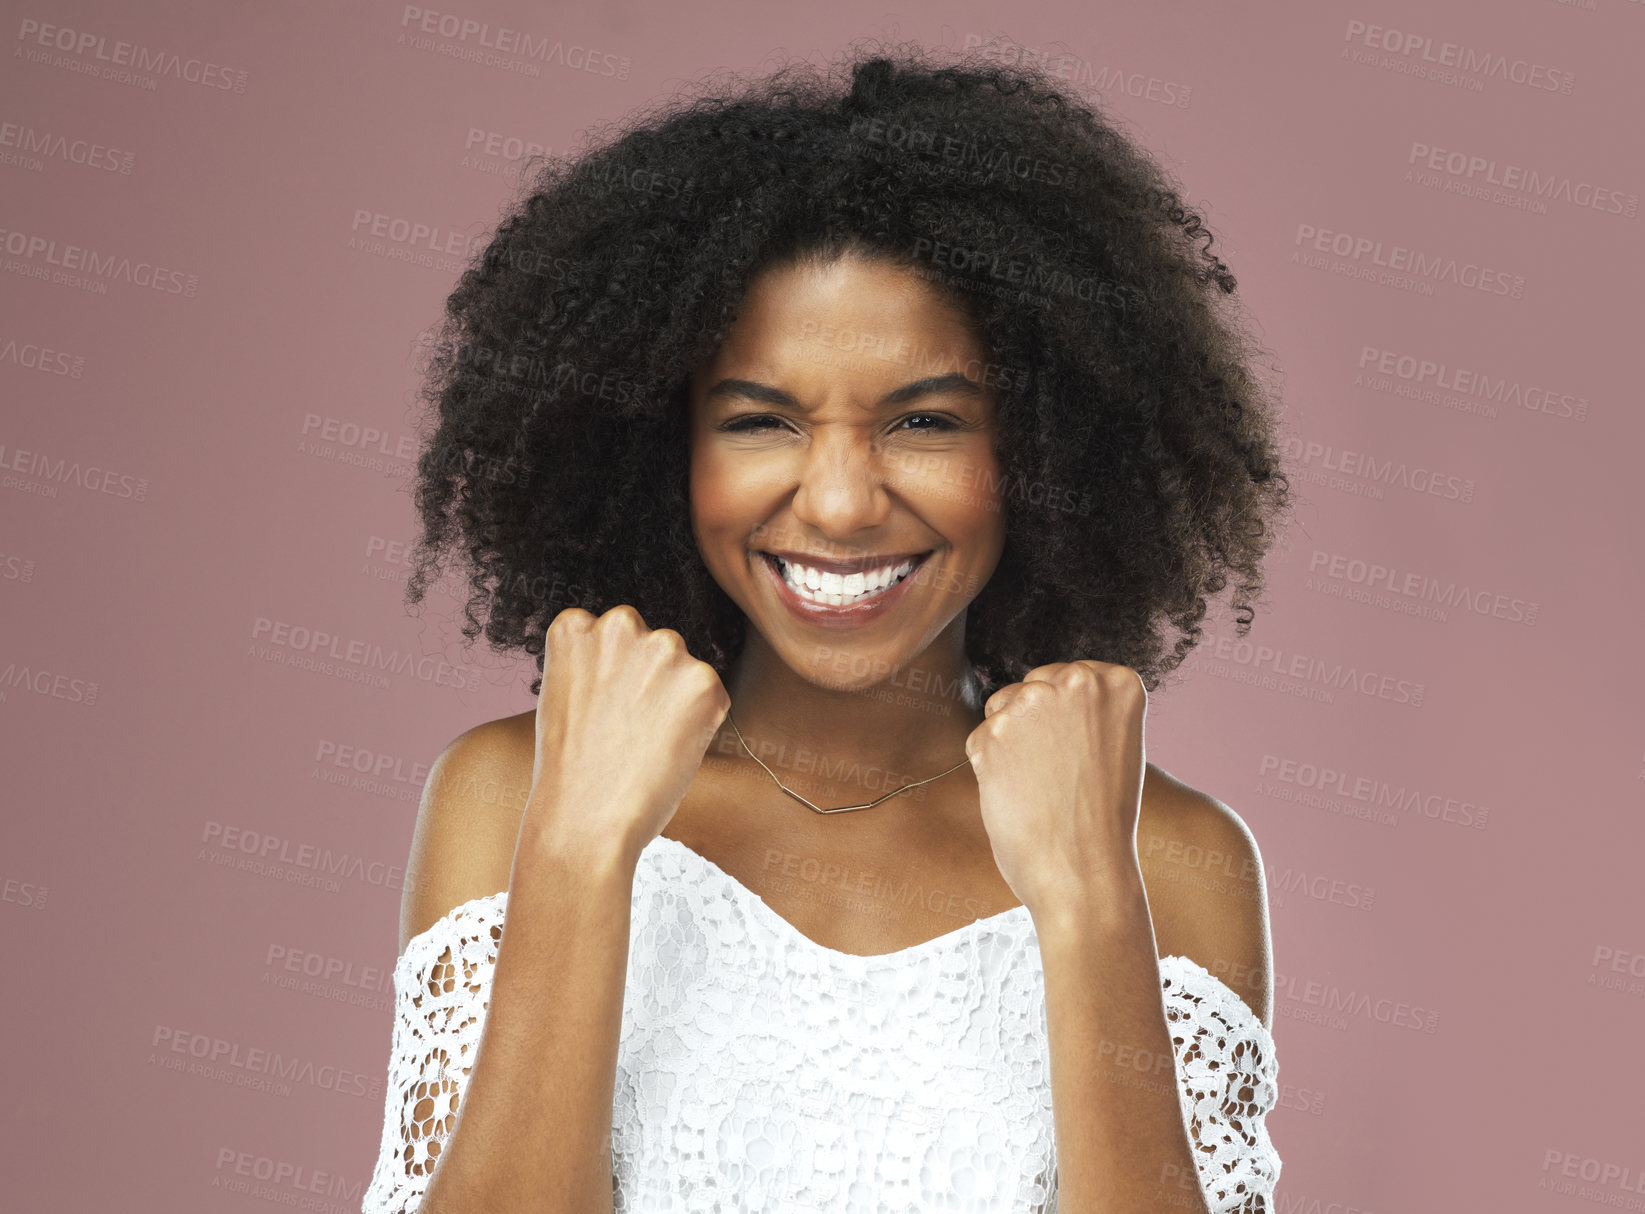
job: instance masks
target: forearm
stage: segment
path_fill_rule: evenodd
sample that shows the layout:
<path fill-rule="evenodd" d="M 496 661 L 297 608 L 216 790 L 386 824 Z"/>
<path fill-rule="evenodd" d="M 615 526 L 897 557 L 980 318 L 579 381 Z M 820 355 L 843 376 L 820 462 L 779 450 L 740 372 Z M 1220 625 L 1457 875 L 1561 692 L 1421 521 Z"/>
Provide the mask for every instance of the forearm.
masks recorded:
<path fill-rule="evenodd" d="M 1036 919 L 1044 972 L 1058 1176 L 1058 1214 L 1207 1214 L 1179 1095 L 1170 1029 L 1165 1014 L 1154 932 L 1140 875 L 1119 879 L 1091 905 L 1062 907 Z"/>
<path fill-rule="evenodd" d="M 512 876 L 503 933 L 496 956 L 486 1023 L 454 1127 L 431 1178 L 419 1214 L 474 1214 L 499 1208 L 582 1214 L 612 1210 L 611 1120 L 627 961 L 634 860 L 618 851 L 564 843 L 538 835 L 521 841 Z"/>

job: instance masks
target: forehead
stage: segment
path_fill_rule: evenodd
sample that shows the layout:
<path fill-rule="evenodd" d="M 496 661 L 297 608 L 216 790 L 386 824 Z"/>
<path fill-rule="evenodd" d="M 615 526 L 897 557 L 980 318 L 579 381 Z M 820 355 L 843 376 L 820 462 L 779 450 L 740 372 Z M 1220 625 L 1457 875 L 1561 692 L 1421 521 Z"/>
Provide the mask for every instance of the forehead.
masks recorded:
<path fill-rule="evenodd" d="M 797 374 L 822 371 L 874 380 L 894 379 L 899 383 L 922 375 L 944 373 L 980 356 L 983 342 L 953 302 L 909 268 L 847 255 L 827 266 L 807 261 L 777 265 L 760 274 L 751 284 L 737 318 L 719 349 L 700 366 L 693 385 L 700 390 L 707 375 L 732 371 Z"/>

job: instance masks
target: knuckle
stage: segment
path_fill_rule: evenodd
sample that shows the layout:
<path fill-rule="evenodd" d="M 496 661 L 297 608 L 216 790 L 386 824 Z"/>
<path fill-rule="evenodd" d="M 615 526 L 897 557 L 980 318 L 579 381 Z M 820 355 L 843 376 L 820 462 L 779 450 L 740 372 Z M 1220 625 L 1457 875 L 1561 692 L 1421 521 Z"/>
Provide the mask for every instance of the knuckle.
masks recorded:
<path fill-rule="evenodd" d="M 1071 685 L 1079 687 L 1091 687 L 1099 685 L 1102 680 L 1102 675 L 1097 668 L 1088 663 L 1071 663 L 1065 677 Z"/>
<path fill-rule="evenodd" d="M 573 606 L 565 608 L 556 614 L 550 623 L 548 631 L 553 632 L 557 629 L 561 632 L 574 628 L 585 627 L 595 619 L 586 609 Z"/>
<path fill-rule="evenodd" d="M 626 603 L 620 603 L 607 610 L 600 618 L 602 622 L 608 622 L 612 625 L 631 628 L 645 628 L 645 623 L 640 613 L 633 605 Z"/>

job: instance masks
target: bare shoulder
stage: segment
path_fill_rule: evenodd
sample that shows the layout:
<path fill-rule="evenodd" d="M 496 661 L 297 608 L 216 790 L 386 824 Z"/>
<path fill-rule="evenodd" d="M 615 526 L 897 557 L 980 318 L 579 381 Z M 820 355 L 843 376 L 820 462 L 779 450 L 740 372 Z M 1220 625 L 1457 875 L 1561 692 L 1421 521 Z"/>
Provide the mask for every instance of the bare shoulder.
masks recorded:
<path fill-rule="evenodd" d="M 508 889 L 514 852 L 530 786 L 534 753 L 534 711 L 477 724 L 454 738 L 433 761 L 422 793 L 407 866 L 401 909 L 399 950 L 402 954 L 410 941 L 464 902 Z"/>
<path fill-rule="evenodd" d="M 1160 956 L 1179 955 L 1196 962 L 1240 995 L 1266 1027 L 1270 1027 L 1273 994 L 1270 929 L 1263 862 L 1254 834 L 1233 808 L 1148 763 L 1137 835 L 1138 856 L 1146 887 Z"/>

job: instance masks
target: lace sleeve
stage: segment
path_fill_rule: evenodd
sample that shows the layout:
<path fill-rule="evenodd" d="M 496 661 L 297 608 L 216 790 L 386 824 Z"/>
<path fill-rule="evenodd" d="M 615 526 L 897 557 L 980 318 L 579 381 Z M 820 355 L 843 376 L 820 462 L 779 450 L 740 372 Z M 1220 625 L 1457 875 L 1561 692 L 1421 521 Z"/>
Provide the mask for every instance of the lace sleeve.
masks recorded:
<path fill-rule="evenodd" d="M 395 1010 L 381 1145 L 372 1178 L 363 1198 L 362 1214 L 411 1214 L 418 1209 L 441 1148 L 450 1133 L 481 1034 L 506 901 L 506 891 L 463 903 L 409 942 L 394 969 Z"/>
<path fill-rule="evenodd" d="M 1198 964 L 1181 956 L 1162 960 L 1162 983 L 1180 1084 L 1179 1094 L 1194 1146 L 1201 1186 L 1212 1214 L 1269 1214 L 1282 1164 L 1266 1129 L 1265 1116 L 1277 1103 L 1277 1062 L 1272 1036 L 1241 997 Z"/>

